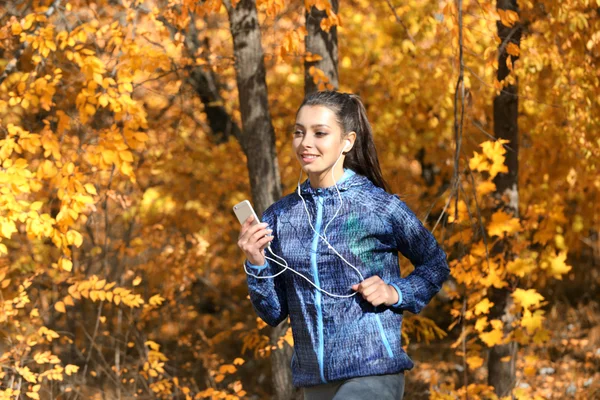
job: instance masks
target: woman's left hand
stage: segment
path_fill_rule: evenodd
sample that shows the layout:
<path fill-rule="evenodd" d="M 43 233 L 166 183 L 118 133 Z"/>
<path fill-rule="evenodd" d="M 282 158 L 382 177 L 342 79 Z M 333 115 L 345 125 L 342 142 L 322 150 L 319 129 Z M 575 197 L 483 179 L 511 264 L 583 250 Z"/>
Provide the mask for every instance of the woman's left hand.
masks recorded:
<path fill-rule="evenodd" d="M 360 283 L 352 286 L 352 289 L 362 294 L 363 298 L 374 306 L 384 304 L 388 306 L 392 305 L 398 302 L 398 294 L 394 287 L 385 283 L 379 276 L 375 275 L 366 279 Z"/>

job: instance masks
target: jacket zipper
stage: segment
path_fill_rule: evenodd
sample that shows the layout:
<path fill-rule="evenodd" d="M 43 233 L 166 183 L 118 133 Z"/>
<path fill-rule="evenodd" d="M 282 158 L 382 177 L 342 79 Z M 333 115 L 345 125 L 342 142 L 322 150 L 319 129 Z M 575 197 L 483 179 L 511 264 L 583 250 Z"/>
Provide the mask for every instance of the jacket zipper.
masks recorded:
<path fill-rule="evenodd" d="M 327 382 L 324 376 L 324 368 L 323 364 L 324 352 L 323 329 L 323 323 L 321 297 L 321 290 L 315 290 L 315 304 L 317 315 L 317 328 L 318 338 L 317 360 L 318 360 L 320 376 L 323 383 L 327 383 Z M 318 233 L 321 229 L 323 207 L 322 202 L 323 198 L 316 195 L 315 200 L 317 207 L 317 214 L 315 226 L 315 233 L 312 244 L 311 261 L 314 279 L 314 283 L 316 287 L 320 288 L 319 278 L 317 264 L 317 253 L 319 241 L 319 237 Z"/>
<path fill-rule="evenodd" d="M 380 334 L 384 345 L 390 358 L 393 358 L 393 353 L 390 345 L 384 330 L 384 328 L 380 318 L 379 314 L 375 314 L 375 316 Z"/>

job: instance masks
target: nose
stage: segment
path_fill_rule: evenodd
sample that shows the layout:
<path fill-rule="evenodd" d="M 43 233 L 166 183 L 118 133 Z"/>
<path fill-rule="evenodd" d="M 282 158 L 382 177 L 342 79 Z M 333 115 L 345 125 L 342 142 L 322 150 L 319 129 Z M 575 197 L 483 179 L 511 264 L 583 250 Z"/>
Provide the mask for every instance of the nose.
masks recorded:
<path fill-rule="evenodd" d="M 299 145 L 300 149 L 309 149 L 313 148 L 313 140 L 311 137 L 311 135 L 304 135 L 301 140 Z"/>

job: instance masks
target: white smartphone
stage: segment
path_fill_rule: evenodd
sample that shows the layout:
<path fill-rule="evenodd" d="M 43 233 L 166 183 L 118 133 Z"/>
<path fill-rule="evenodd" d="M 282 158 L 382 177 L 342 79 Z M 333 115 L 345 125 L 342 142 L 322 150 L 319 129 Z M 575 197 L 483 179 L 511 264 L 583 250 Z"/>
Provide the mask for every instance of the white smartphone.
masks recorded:
<path fill-rule="evenodd" d="M 254 220 L 252 221 L 251 226 L 260 223 L 260 221 L 257 216 L 251 204 L 247 199 L 233 206 L 233 210 L 238 219 L 241 225 L 245 223 L 245 222 L 251 215 L 254 216 Z"/>

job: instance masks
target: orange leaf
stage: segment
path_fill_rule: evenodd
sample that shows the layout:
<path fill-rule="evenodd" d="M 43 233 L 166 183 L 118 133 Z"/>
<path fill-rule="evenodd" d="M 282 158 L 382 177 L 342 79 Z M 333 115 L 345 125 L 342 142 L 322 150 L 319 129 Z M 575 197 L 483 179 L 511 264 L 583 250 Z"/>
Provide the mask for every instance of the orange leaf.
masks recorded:
<path fill-rule="evenodd" d="M 63 313 L 66 313 L 65 304 L 61 301 L 60 301 L 56 303 L 54 307 L 56 311 Z"/>

